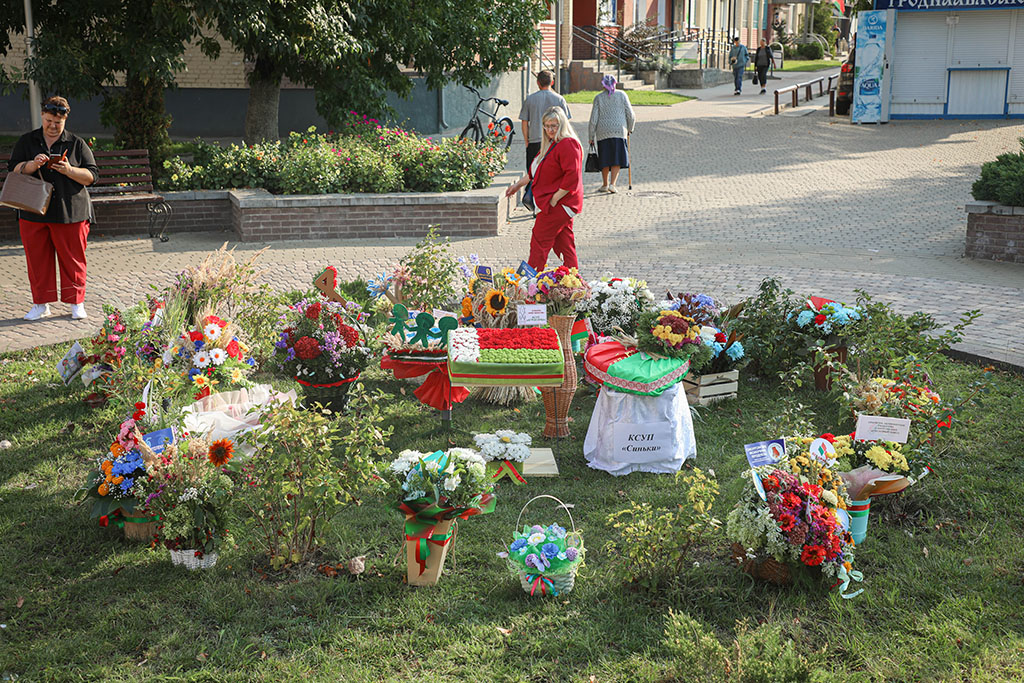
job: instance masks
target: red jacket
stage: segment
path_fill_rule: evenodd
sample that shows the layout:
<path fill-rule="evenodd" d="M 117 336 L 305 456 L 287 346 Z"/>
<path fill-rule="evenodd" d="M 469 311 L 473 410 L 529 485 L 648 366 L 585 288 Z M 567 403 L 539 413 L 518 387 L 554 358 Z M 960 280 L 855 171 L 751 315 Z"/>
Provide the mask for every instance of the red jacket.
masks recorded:
<path fill-rule="evenodd" d="M 531 176 L 533 195 L 538 209 L 542 214 L 560 206 L 566 206 L 575 213 L 581 212 L 583 203 L 582 164 L 583 156 L 581 144 L 573 138 L 566 137 L 552 146 L 537 168 L 536 174 Z M 551 196 L 561 188 L 570 191 L 558 203 L 555 208 L 550 206 Z"/>

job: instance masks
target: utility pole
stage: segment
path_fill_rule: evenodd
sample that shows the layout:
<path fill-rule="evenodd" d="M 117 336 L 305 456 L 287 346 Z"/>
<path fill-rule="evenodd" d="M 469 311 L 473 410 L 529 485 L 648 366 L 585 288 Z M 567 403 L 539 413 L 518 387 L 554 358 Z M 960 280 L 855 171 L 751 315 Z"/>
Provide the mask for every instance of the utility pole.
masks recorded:
<path fill-rule="evenodd" d="M 556 10 L 555 27 L 556 31 L 555 42 L 555 82 L 556 86 L 555 91 L 561 94 L 562 88 L 561 51 L 562 35 L 561 37 L 562 27 L 562 4 L 561 0 L 556 0 Z"/>
<path fill-rule="evenodd" d="M 30 119 L 32 128 L 41 127 L 41 98 L 38 86 L 34 80 L 29 79 L 28 83 L 30 107 Z M 27 54 L 30 59 L 34 55 L 34 50 L 32 42 L 34 39 L 34 28 L 32 14 L 31 0 L 24 0 L 24 4 L 26 24 L 26 32 Z"/>

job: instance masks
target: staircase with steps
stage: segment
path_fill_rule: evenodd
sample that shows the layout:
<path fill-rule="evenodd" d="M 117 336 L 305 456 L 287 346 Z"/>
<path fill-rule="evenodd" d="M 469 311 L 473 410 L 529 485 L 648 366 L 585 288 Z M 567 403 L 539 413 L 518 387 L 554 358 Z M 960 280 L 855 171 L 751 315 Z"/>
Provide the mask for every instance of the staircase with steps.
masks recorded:
<path fill-rule="evenodd" d="M 601 80 L 605 74 L 616 75 L 617 71 L 616 67 L 602 60 L 599 68 L 597 59 L 572 60 L 569 65 L 570 83 L 569 92 L 576 92 L 582 90 L 598 90 L 602 89 Z M 624 90 L 655 90 L 654 85 L 647 84 L 635 77 L 634 72 L 623 70 L 621 74 L 622 80 L 617 84 L 617 88 Z"/>

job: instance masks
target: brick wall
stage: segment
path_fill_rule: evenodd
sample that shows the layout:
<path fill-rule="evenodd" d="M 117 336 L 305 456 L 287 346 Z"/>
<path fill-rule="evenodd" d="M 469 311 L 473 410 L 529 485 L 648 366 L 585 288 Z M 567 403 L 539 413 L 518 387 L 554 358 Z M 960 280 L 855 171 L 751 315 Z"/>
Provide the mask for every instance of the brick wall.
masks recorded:
<path fill-rule="evenodd" d="M 965 254 L 969 257 L 1024 264 L 1024 207 L 1012 207 L 1000 205 L 993 202 L 972 202 L 967 204 L 968 217 Z"/>

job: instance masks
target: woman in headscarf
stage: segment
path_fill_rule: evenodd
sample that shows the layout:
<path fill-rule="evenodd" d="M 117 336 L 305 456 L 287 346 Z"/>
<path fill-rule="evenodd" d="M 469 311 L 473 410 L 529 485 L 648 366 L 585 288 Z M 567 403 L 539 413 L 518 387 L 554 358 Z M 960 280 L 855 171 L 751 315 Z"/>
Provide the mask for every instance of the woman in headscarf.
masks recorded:
<path fill-rule="evenodd" d="M 615 185 L 621 169 L 629 167 L 627 137 L 634 129 L 635 119 L 633 110 L 626 94 L 616 88 L 616 79 L 608 73 L 601 81 L 606 92 L 601 92 L 594 97 L 589 124 L 589 143 L 592 147 L 596 141 L 603 182 L 599 192 L 616 193 Z"/>
<path fill-rule="evenodd" d="M 528 264 L 538 272 L 545 267 L 548 253 L 553 249 L 567 267 L 578 267 L 573 228 L 573 219 L 582 209 L 583 198 L 582 175 L 582 147 L 563 110 L 558 107 L 550 107 L 542 117 L 543 133 L 541 147 L 526 175 L 507 189 L 505 195 L 510 197 L 531 181 L 534 200 L 538 211 L 532 233 Z"/>

